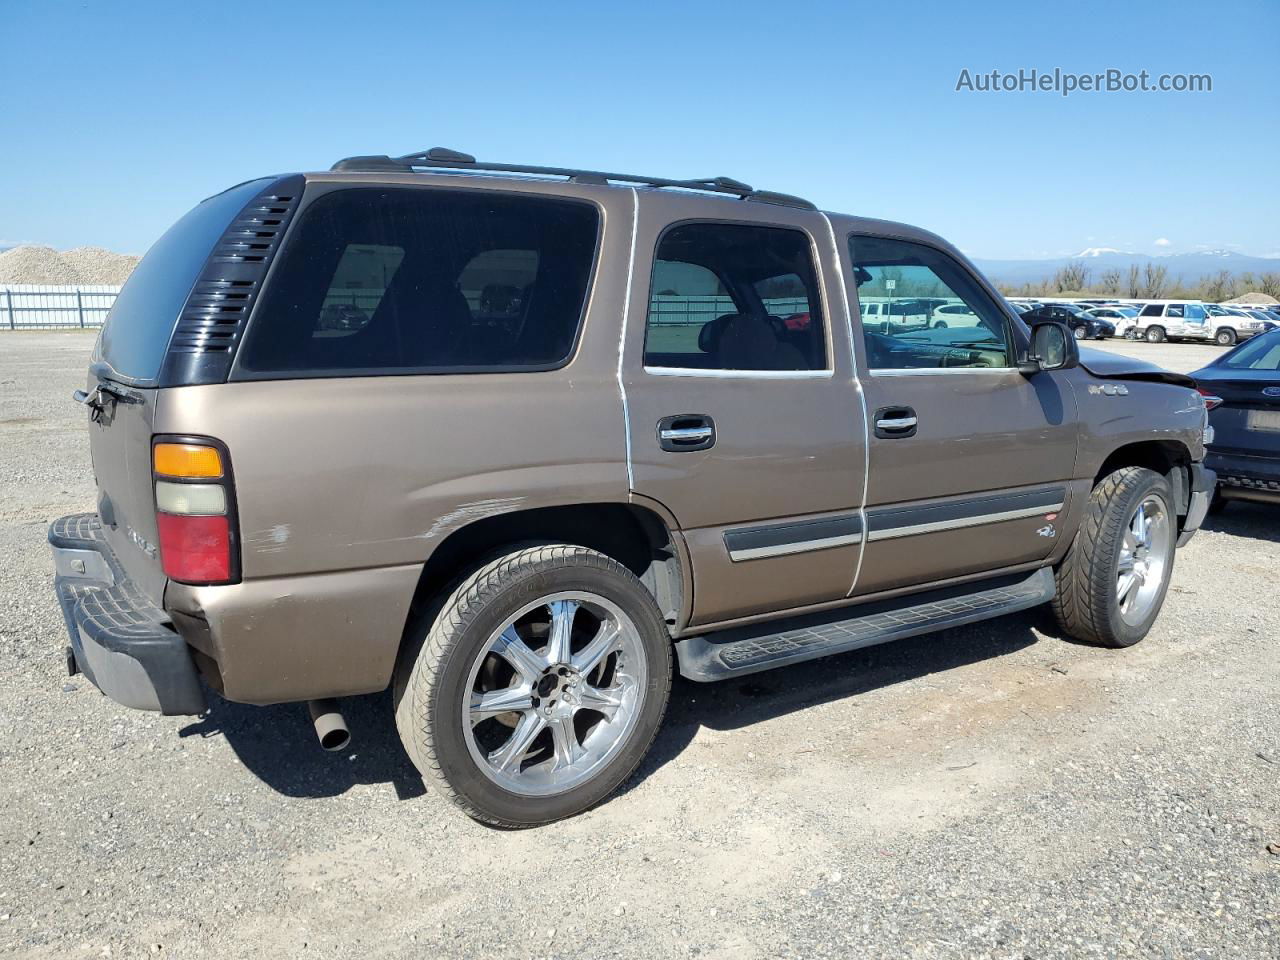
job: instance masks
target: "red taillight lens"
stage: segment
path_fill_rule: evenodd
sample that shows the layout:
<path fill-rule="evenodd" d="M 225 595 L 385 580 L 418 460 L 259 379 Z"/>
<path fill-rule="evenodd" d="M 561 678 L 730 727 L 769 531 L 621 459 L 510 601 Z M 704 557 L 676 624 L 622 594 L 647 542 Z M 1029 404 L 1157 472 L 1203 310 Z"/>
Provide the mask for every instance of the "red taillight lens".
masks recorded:
<path fill-rule="evenodd" d="M 230 527 L 227 516 L 187 516 L 157 512 L 160 556 L 165 574 L 173 580 L 191 583 L 216 583 L 230 580 L 232 572 Z"/>
<path fill-rule="evenodd" d="M 1198 392 L 1205 400 L 1206 409 L 1213 410 L 1224 403 L 1222 398 L 1203 388 L 1197 388 Z"/>

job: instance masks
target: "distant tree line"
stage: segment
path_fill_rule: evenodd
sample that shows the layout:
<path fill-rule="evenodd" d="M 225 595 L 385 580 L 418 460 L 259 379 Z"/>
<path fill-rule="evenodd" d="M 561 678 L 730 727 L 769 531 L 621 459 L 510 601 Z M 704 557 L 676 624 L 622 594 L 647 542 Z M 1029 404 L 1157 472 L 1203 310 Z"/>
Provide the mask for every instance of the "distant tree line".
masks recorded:
<path fill-rule="evenodd" d="M 1269 272 L 1255 275 L 1251 272 L 1234 273 L 1227 270 L 1201 276 L 1198 281 L 1190 282 L 1181 276 L 1171 277 L 1166 266 L 1151 262 L 1129 265 L 1128 269 L 1110 268 L 1095 273 L 1091 266 L 1083 261 L 1076 260 L 1068 263 L 1051 276 L 1037 282 L 1028 282 L 1021 285 L 997 284 L 1002 293 L 1012 296 L 1110 296 L 1129 299 L 1198 299 L 1210 302 L 1229 300 L 1248 292 L 1259 292 L 1280 299 L 1280 272 Z"/>

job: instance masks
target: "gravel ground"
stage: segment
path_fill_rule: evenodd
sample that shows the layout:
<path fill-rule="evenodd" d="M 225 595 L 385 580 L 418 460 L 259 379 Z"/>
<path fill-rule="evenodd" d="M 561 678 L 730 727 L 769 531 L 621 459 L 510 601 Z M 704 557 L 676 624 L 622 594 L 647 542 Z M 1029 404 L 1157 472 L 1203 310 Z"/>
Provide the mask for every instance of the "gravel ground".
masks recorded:
<path fill-rule="evenodd" d="M 679 682 L 653 755 L 618 798 L 563 825 L 511 834 L 487 829 L 463 818 L 424 787 L 393 736 L 387 695 L 354 699 L 346 711 L 356 738 L 350 753 L 328 756 L 312 745 L 302 707 L 253 708 L 216 701 L 205 718 L 169 718 L 117 708 L 82 679 L 62 675 L 63 626 L 51 593 L 45 522 L 93 504 L 83 416 L 68 396 L 82 381 L 89 336 L 33 333 L 0 336 L 0 698 L 0 954 L 33 957 L 695 957 L 1280 957 L 1280 845 L 1280 743 L 1277 567 L 1280 563 L 1280 513 L 1235 504 L 1181 552 L 1165 611 L 1149 640 L 1129 651 L 1104 651 L 1058 640 L 1039 611 L 711 687 Z M 1192 369 L 1211 348 L 1122 344 L 1120 349 Z"/>

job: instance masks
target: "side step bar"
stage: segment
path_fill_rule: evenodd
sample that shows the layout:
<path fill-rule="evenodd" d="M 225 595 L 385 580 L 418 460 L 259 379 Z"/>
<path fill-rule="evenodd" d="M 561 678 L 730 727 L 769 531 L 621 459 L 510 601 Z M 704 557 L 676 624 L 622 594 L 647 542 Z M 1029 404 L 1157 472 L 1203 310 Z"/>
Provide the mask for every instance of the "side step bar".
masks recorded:
<path fill-rule="evenodd" d="M 1056 590 L 1052 571 L 1044 567 L 1028 576 L 1021 574 L 876 602 L 786 621 L 787 629 L 780 630 L 778 621 L 682 639 L 675 644 L 682 676 L 704 682 L 728 679 L 1025 610 L 1051 600 Z"/>

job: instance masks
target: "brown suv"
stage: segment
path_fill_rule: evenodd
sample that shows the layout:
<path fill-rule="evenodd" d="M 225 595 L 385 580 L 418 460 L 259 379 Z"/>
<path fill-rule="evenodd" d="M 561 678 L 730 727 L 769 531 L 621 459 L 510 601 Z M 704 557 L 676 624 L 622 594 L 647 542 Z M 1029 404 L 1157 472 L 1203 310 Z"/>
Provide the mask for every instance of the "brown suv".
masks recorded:
<path fill-rule="evenodd" d="M 965 258 L 939 237 L 907 225 L 820 212 L 808 202 L 727 179 L 684 181 L 499 164 L 440 149 L 406 158 L 352 157 L 329 171 L 249 181 L 202 202 L 158 240 L 122 291 L 96 346 L 85 392 L 99 509 L 52 524 L 57 592 L 72 640 L 69 664 L 123 705 L 181 715 L 205 711 L 204 684 L 231 700 L 259 704 L 309 700 L 325 746 L 344 746 L 347 731 L 332 699 L 393 688 L 397 727 L 417 767 L 471 815 L 497 825 L 536 825 L 578 812 L 608 796 L 635 768 L 660 726 L 674 669 L 701 682 L 736 676 L 1049 603 L 1069 636 L 1124 647 L 1148 633 L 1165 597 L 1177 546 L 1201 524 L 1214 478 L 1202 465 L 1206 407 L 1188 379 L 1127 358 L 1082 354 L 1061 324 L 1027 327 Z M 858 304 L 951 304 L 946 325 L 873 323 Z"/>

